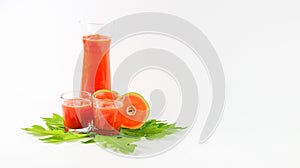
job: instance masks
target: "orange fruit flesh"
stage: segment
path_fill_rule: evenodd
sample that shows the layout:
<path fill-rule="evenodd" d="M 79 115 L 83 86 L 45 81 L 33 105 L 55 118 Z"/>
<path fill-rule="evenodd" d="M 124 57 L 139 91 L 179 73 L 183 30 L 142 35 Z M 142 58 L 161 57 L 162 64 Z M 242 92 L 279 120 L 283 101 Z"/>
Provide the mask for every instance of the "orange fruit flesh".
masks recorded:
<path fill-rule="evenodd" d="M 121 126 L 125 128 L 135 129 L 141 127 L 147 119 L 149 114 L 149 106 L 147 102 L 142 96 L 137 93 L 135 93 L 131 92 L 122 96 L 120 99 L 123 99 L 123 106 L 120 112 L 121 112 L 122 117 L 121 122 Z"/>
<path fill-rule="evenodd" d="M 103 89 L 101 90 L 99 90 L 93 93 L 93 96 L 98 99 L 110 99 L 114 100 L 118 98 L 118 93 L 114 91 Z"/>

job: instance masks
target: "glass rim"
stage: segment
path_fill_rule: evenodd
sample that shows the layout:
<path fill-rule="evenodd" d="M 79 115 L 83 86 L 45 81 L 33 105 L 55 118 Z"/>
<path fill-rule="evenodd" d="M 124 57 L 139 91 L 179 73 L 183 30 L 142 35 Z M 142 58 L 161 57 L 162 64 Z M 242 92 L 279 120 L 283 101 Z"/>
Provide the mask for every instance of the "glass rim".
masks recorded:
<path fill-rule="evenodd" d="M 92 94 L 91 98 L 92 98 L 93 101 L 102 102 L 110 100 L 111 101 L 115 103 L 116 102 L 124 104 L 122 103 L 122 99 L 104 99 L 98 98 L 95 96 L 99 93 L 96 94 Z M 102 92 L 98 92 L 100 93 Z"/>
<path fill-rule="evenodd" d="M 100 101 L 107 101 L 118 102 L 122 102 L 122 100 L 118 99 L 110 99 L 106 98 L 104 99 L 98 98 L 93 95 L 91 96 L 93 100 Z"/>
<path fill-rule="evenodd" d="M 86 95 L 90 97 L 93 95 L 89 92 L 85 91 L 69 91 L 62 93 L 60 96 L 60 98 L 63 100 L 67 100 L 71 98 L 64 98 L 64 95 L 69 94 L 73 93 L 71 94 L 77 93 L 81 93 L 88 94 Z M 76 97 L 75 95 L 74 97 Z"/>
<path fill-rule="evenodd" d="M 110 107 L 106 107 L 102 106 L 102 104 L 100 104 L 100 107 L 99 104 L 100 103 L 102 103 L 108 101 L 107 99 L 101 99 L 93 97 L 92 99 L 93 107 L 97 106 L 97 109 L 111 109 L 122 108 L 124 104 L 122 104 L 124 103 L 120 100 L 115 99 L 117 100 L 108 99 L 113 103 Z"/>

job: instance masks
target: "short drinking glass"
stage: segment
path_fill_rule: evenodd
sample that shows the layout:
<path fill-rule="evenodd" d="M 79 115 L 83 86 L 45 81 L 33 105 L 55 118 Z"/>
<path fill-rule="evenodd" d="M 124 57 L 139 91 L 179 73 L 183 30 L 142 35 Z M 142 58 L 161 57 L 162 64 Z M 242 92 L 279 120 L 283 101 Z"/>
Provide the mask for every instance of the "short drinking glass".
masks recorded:
<path fill-rule="evenodd" d="M 97 98 L 97 94 L 94 94 L 92 100 L 93 98 L 93 131 L 98 134 L 105 135 L 114 135 L 119 134 L 121 123 L 121 116 L 120 112 L 119 112 L 123 105 L 121 101 L 117 100 L 105 99 L 99 99 Z"/>
<path fill-rule="evenodd" d="M 70 91 L 72 92 L 67 92 L 62 94 L 61 97 L 62 106 L 64 123 L 66 132 L 67 131 L 82 132 L 87 132 L 91 128 L 91 124 L 93 117 L 93 113 L 91 97 L 91 93 L 83 91 Z"/>

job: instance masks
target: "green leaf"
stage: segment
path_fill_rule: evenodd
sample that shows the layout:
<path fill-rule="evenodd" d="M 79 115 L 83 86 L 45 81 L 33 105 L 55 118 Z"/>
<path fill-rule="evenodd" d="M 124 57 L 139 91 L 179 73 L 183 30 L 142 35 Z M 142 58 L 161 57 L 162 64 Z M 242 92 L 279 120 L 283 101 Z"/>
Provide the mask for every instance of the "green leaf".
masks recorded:
<path fill-rule="evenodd" d="M 50 143 L 57 143 L 69 141 L 75 140 L 87 137 L 90 135 L 86 134 L 78 134 L 69 132 L 67 133 L 59 134 L 55 135 L 45 138 L 40 138 L 41 141 L 44 141 Z"/>
<path fill-rule="evenodd" d="M 122 153 L 127 154 L 134 152 L 135 149 L 137 145 L 133 143 L 141 140 L 140 138 L 128 137 L 119 135 L 117 136 L 108 136 L 96 135 L 94 139 L 96 142 L 100 142 L 101 143 L 103 147 L 107 148 L 111 148 Z"/>
<path fill-rule="evenodd" d="M 22 128 L 22 129 L 27 131 L 32 134 L 38 136 L 54 135 L 65 133 L 63 132 L 65 131 L 59 130 L 47 130 L 43 127 L 38 125 L 32 125 L 32 127 L 30 128 Z"/>
<path fill-rule="evenodd" d="M 28 131 L 28 133 L 32 134 L 36 136 L 42 136 L 45 138 L 40 138 L 40 140 L 49 143 L 56 143 L 69 141 L 76 140 L 84 138 L 89 137 L 89 135 L 88 133 L 84 134 L 83 133 L 79 134 L 70 132 L 65 132 L 64 127 L 63 119 L 60 115 L 53 113 L 53 114 L 52 118 L 42 118 L 48 128 L 49 129 L 45 129 L 44 127 L 38 125 L 34 125 L 30 128 L 22 128 L 23 130 Z"/>
<path fill-rule="evenodd" d="M 171 134 L 175 133 L 180 130 L 185 128 L 181 127 L 177 127 L 175 123 L 169 125 L 167 122 L 158 120 L 150 120 L 146 122 L 143 126 L 137 129 L 133 129 L 121 128 L 119 135 L 115 136 L 109 136 L 97 135 L 95 132 L 81 133 L 65 132 L 63 119 L 60 115 L 53 113 L 52 118 L 42 118 L 46 125 L 48 129 L 38 125 L 33 125 L 29 128 L 21 128 L 34 136 L 42 136 L 41 141 L 48 143 L 57 143 L 74 141 L 82 139 L 87 139 L 81 142 L 84 144 L 94 143 L 96 142 L 102 144 L 102 146 L 106 148 L 110 148 L 122 153 L 127 154 L 133 153 L 137 145 L 134 143 L 139 141 L 143 138 L 150 140 L 159 139 Z"/>
<path fill-rule="evenodd" d="M 82 141 L 80 141 L 84 144 L 88 144 L 97 142 L 93 139 L 88 139 L 90 140 Z"/>
<path fill-rule="evenodd" d="M 53 113 L 53 117 L 51 118 L 42 118 L 46 125 L 47 125 L 48 129 L 53 130 L 63 130 L 64 128 L 64 124 L 63 119 L 60 115 Z"/>
<path fill-rule="evenodd" d="M 182 129 L 186 129 L 183 127 L 176 127 L 176 125 L 175 123 L 171 124 L 166 123 L 165 121 L 155 120 L 154 119 L 148 121 L 141 127 L 137 129 L 132 129 L 122 128 L 120 132 L 125 135 L 135 137 L 144 137 L 149 140 L 159 139 L 171 134 L 175 133 Z"/>

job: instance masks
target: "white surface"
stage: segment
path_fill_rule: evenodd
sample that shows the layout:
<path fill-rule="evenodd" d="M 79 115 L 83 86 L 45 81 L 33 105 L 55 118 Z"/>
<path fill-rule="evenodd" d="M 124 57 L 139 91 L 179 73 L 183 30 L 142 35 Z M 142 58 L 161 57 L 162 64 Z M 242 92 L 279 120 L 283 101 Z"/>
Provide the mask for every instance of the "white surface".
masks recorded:
<path fill-rule="evenodd" d="M 226 1 L 216 0 L 203 2 L 199 1 L 160 0 L 100 1 L 20 1 L 20 2 L 4 0 L 0 2 L 0 44 L 1 108 L 0 126 L 2 127 L 0 149 L 1 167 L 51 167 L 56 166 L 81 167 L 85 166 L 110 167 L 124 166 L 129 167 L 179 166 L 183 167 L 190 163 L 199 167 L 228 167 L 233 168 L 246 167 L 298 168 L 300 164 L 299 160 L 300 148 L 300 116 L 298 103 L 300 94 L 299 61 L 300 25 L 299 20 L 300 14 L 298 1 L 285 0 L 256 0 L 248 1 L 230 0 Z M 52 145 L 41 143 L 35 138 L 24 133 L 20 128 L 37 123 L 41 123 L 39 118 L 60 110 L 58 95 L 72 89 L 73 72 L 76 60 L 81 48 L 80 28 L 77 22 L 81 17 L 97 17 L 102 19 L 109 20 L 129 14 L 144 11 L 153 11 L 170 13 L 186 19 L 197 26 L 205 33 L 216 49 L 223 64 L 227 83 L 227 95 L 226 106 L 222 121 L 212 138 L 204 144 L 197 144 L 203 122 L 200 114 L 197 122 L 191 132 L 181 143 L 171 150 L 159 156 L 147 159 L 129 159 L 116 156 L 92 145 L 79 145 L 75 143 L 56 145 Z"/>

